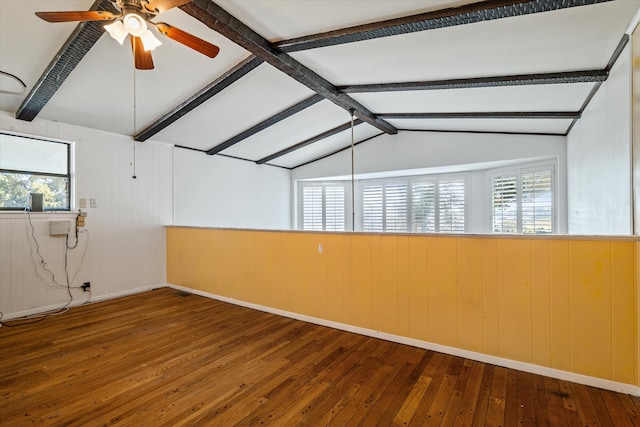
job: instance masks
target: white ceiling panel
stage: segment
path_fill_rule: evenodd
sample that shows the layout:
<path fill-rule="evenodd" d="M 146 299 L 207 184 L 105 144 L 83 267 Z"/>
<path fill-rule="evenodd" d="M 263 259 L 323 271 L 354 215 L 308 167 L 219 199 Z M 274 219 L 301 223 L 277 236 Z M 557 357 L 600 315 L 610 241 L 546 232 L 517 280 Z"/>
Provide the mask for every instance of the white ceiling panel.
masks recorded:
<path fill-rule="evenodd" d="M 270 41 L 276 41 L 348 27 L 407 16 L 445 8 L 455 7 L 465 4 L 478 2 L 478 0 L 354 0 L 329 0 L 325 1 L 311 0 L 297 0 L 293 1 L 273 0 L 252 1 L 218 0 L 218 4 L 235 17 L 242 21 L 255 31 Z"/>
<path fill-rule="evenodd" d="M 263 63 L 243 78 L 224 90 L 189 114 L 156 135 L 153 139 L 200 149 L 209 149 L 304 99 L 313 95 L 311 90 L 291 79 L 281 72 Z"/>
<path fill-rule="evenodd" d="M 595 83 L 581 83 L 579 84 L 515 86 L 492 87 L 482 88 L 391 92 L 365 93 L 352 93 L 351 96 L 376 113 L 441 112 L 481 112 L 530 111 L 578 111 Z"/>
<path fill-rule="evenodd" d="M 510 132 L 517 133 L 540 133 L 563 134 L 571 124 L 572 120 L 568 119 L 395 119 L 387 121 L 399 129 L 406 130 L 458 131 L 465 132 Z"/>
<path fill-rule="evenodd" d="M 77 25 L 70 23 L 64 23 L 53 25 L 39 19 L 34 15 L 34 11 L 41 10 L 87 10 L 94 1 L 88 0 L 32 0 L 28 1 L 20 0 L 0 0 L 0 70 L 15 75 L 25 82 L 28 87 L 27 93 L 38 80 L 42 72 Z M 21 96 L 0 93 L 0 109 L 11 112 L 16 111 L 26 94 Z M 0 91 L 16 91 L 15 82 L 8 78 L 3 77 L 0 81 Z M 25 37 L 25 27 L 29 29 L 29 36 Z"/>
<path fill-rule="evenodd" d="M 335 152 L 351 145 L 351 130 L 349 129 L 332 136 L 273 160 L 269 163 L 290 168 L 292 168 Z M 363 123 L 354 127 L 354 139 L 355 143 L 380 134 L 380 130 L 365 123 Z"/>
<path fill-rule="evenodd" d="M 133 57 L 128 46 L 121 46 L 107 37 L 102 37 L 87 55 L 88 59 L 98 56 L 98 60 L 82 61 L 44 108 L 39 117 L 56 121 L 62 121 L 83 126 L 131 135 L 135 133 L 133 124 L 134 100 L 136 116 L 136 130 L 139 131 L 172 108 L 178 105 L 222 74 L 232 65 L 231 61 L 240 61 L 247 52 L 241 51 L 229 60 L 214 62 L 204 56 L 193 58 L 188 62 L 172 61 L 171 54 L 174 58 L 183 54 L 184 48 L 174 43 L 161 46 L 154 56 L 155 70 L 147 71 L 136 70 L 134 79 Z M 209 68 L 206 73 L 187 66 L 196 62 L 200 67 Z M 185 77 L 180 79 L 173 79 L 176 74 Z M 118 75 L 127 69 L 124 76 Z M 230 54 L 232 49 L 227 50 Z"/>
<path fill-rule="evenodd" d="M 132 52 L 127 39 L 122 46 L 106 34 L 101 37 L 46 105 L 39 117 L 118 133 L 133 134 L 133 105 L 135 92 L 137 129 L 152 121 L 202 88 L 247 56 L 247 52 L 181 11 L 174 9 L 157 16 L 159 22 L 167 22 L 220 46 L 222 51 L 215 59 L 211 59 L 163 36 L 158 36 L 163 44 L 153 52 L 155 70 L 135 71 L 135 84 Z M 75 28 L 74 24 L 47 23 L 34 16 L 28 15 L 29 21 L 38 24 L 39 37 L 46 40 L 51 31 L 56 35 L 58 24 L 68 28 L 69 33 Z M 50 5 L 46 2 L 31 9 L 49 11 L 57 6 L 70 11 L 70 5 Z M 61 46 L 53 46 L 51 56 L 57 52 Z M 73 5 L 86 10 L 90 5 Z M 37 70 L 42 73 L 49 61 Z M 29 89 L 36 83 L 30 80 Z"/>
<path fill-rule="evenodd" d="M 609 2 L 383 38 L 292 53 L 312 73 L 322 75 L 334 86 L 435 80 L 598 69 L 604 69 L 640 4 L 640 0 L 616 0 Z M 129 135 L 139 132 L 249 57 L 250 53 L 177 8 L 156 18 L 218 45 L 222 51 L 212 60 L 159 34 L 163 44 L 153 52 L 155 70 L 134 72 L 131 49 L 103 35 L 67 78 L 37 117 Z M 266 62 L 154 136 L 150 139 L 206 151 L 316 93 Z M 256 0 L 246 1 L 220 0 L 219 5 L 270 41 L 280 40 L 468 4 L 475 0 Z M 345 94 L 375 113 L 391 113 L 577 111 L 595 84 L 585 83 L 423 91 Z M 22 90 L 16 81 L 0 75 L 0 109 L 14 113 L 77 25 L 73 23 L 48 24 L 35 16 L 34 11 L 87 10 L 95 0 L 0 0 L 0 70 L 18 76 L 29 86 L 23 95 L 8 93 Z M 249 137 L 221 153 L 256 161 L 350 121 L 349 113 L 329 101 L 322 101 Z M 399 129 L 482 132 L 565 133 L 571 120 L 487 119 L 404 120 L 386 120 Z M 348 145 L 350 132 L 343 132 L 271 161 L 290 168 Z M 355 129 L 358 140 L 381 131 L 364 123 Z M 327 86 L 329 94 L 337 89 Z M 55 84 L 45 89 L 55 91 Z"/>
<path fill-rule="evenodd" d="M 226 154 L 252 160 L 258 160 L 313 137 L 338 126 L 350 121 L 350 114 L 329 101 L 322 101 L 272 126 L 223 151 Z"/>
<path fill-rule="evenodd" d="M 293 57 L 314 70 L 335 85 L 400 82 L 525 74 L 595 69 L 601 69 L 606 66 L 639 4 L 640 0 L 620 0 L 611 2 L 483 22 L 345 44 L 291 53 Z"/>

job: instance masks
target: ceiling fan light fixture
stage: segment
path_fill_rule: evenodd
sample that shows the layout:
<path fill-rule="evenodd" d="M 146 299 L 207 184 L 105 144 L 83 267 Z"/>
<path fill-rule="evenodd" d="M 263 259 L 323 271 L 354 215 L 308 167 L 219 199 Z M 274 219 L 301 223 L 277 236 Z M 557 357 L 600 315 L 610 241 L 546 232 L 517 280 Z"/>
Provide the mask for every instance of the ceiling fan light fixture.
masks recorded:
<path fill-rule="evenodd" d="M 145 51 L 151 51 L 162 44 L 153 34 L 149 29 L 145 30 L 140 37 L 141 41 L 142 39 L 143 46 Z"/>
<path fill-rule="evenodd" d="M 193 0 L 109 0 L 116 5 L 119 13 L 98 10 L 80 11 L 68 11 L 36 12 L 36 16 L 48 22 L 88 22 L 107 21 L 103 27 L 115 41 L 122 45 L 127 37 L 130 39 L 135 68 L 141 70 L 150 70 L 154 68 L 151 51 L 163 44 L 149 28 L 154 27 L 163 35 L 210 58 L 215 58 L 220 51 L 219 47 L 190 33 L 165 23 L 155 23 L 151 21 L 159 13 L 188 3 Z"/>
<path fill-rule="evenodd" d="M 121 21 L 116 21 L 111 24 L 103 26 L 111 37 L 117 41 L 122 45 L 125 39 L 129 34 L 124 25 Z"/>
<path fill-rule="evenodd" d="M 127 32 L 133 36 L 140 37 L 148 30 L 147 25 L 143 17 L 142 17 L 136 13 L 127 13 L 123 19 L 123 24 Z"/>

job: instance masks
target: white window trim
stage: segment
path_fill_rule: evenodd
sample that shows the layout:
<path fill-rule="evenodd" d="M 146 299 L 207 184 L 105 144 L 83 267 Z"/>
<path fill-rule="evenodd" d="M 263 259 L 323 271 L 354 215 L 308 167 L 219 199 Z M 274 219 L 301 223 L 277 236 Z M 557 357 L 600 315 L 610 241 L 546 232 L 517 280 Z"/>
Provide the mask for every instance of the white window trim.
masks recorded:
<path fill-rule="evenodd" d="M 470 181 L 469 174 L 447 174 L 437 175 L 437 180 L 436 185 L 437 187 L 440 181 L 448 180 L 463 179 L 465 188 L 464 193 L 465 200 L 464 215 L 465 216 L 463 233 L 467 232 L 469 225 L 469 200 L 470 196 L 469 191 L 469 185 Z M 437 227 L 436 226 L 437 233 L 447 233 L 440 231 L 439 199 L 439 191 L 437 188 L 436 195 L 436 201 L 438 208 L 438 213 L 436 217 L 436 221 Z"/>
<path fill-rule="evenodd" d="M 41 212 L 33 212 L 30 214 L 42 216 L 45 215 L 57 214 L 61 215 L 70 213 L 76 211 L 76 163 L 75 142 L 67 140 L 45 136 L 16 132 L 4 129 L 0 129 L 0 133 L 27 139 L 32 139 L 56 143 L 60 143 L 68 145 L 68 151 L 69 187 L 69 209 L 56 211 L 56 210 Z M 0 215 L 7 218 L 12 214 L 21 211 L 11 210 L 6 210 L 0 209 Z"/>
<path fill-rule="evenodd" d="M 520 164 L 501 168 L 492 169 L 488 170 L 487 177 L 488 181 L 487 186 L 488 190 L 487 207 L 489 214 L 489 223 L 487 228 L 490 234 L 512 234 L 510 233 L 497 233 L 493 231 L 493 209 L 492 202 L 493 194 L 492 185 L 494 176 L 513 174 L 518 176 L 518 182 L 521 183 L 521 177 L 523 173 L 528 173 L 542 171 L 551 170 L 552 192 L 552 230 L 551 234 L 557 234 L 559 227 L 559 212 L 558 195 L 559 191 L 558 172 L 558 161 L 555 159 L 550 161 Z M 521 185 L 518 185 L 517 190 L 518 200 L 517 227 L 518 231 L 516 235 L 522 234 L 522 224 Z"/>
<path fill-rule="evenodd" d="M 343 186 L 345 193 L 345 231 L 352 231 L 351 210 L 351 187 L 348 181 L 298 181 L 296 196 L 296 218 L 295 225 L 297 230 L 303 230 L 304 223 L 303 218 L 303 192 L 305 187 L 318 187 Z M 323 230 L 326 225 L 324 215 L 325 200 L 323 190 Z"/>
<path fill-rule="evenodd" d="M 412 182 L 431 182 L 435 183 L 436 189 L 436 217 L 435 219 L 436 229 L 435 233 L 441 234 L 448 234 L 440 231 L 439 198 L 438 183 L 441 181 L 457 179 L 463 179 L 465 184 L 465 207 L 464 212 L 465 218 L 463 234 L 467 232 L 469 224 L 469 173 L 452 173 L 450 174 L 436 174 L 412 176 L 406 176 L 394 178 L 393 177 L 381 179 L 361 180 L 356 181 L 356 231 L 364 231 L 363 187 L 370 185 L 384 185 L 396 183 L 403 183 L 407 184 L 407 233 L 412 233 L 412 207 L 410 186 Z M 417 232 L 414 234 L 422 234 Z"/>

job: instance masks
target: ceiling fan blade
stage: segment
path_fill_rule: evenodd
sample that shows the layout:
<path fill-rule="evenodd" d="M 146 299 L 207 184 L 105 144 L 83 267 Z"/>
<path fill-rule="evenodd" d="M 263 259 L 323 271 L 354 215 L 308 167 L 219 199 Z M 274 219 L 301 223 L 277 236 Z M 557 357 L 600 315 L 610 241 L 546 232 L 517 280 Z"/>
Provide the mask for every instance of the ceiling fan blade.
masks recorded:
<path fill-rule="evenodd" d="M 116 19 L 119 16 L 107 11 L 60 11 L 56 12 L 35 12 L 36 16 L 50 23 L 76 21 L 89 21 L 112 20 Z"/>
<path fill-rule="evenodd" d="M 134 57 L 135 64 L 135 68 L 141 70 L 149 70 L 154 69 L 153 59 L 150 51 L 145 51 L 142 41 L 140 37 L 130 36 L 131 44 Z"/>
<path fill-rule="evenodd" d="M 149 10 L 156 13 L 161 13 L 165 11 L 185 4 L 191 2 L 191 0 L 149 0 L 148 5 L 144 6 Z"/>
<path fill-rule="evenodd" d="M 165 23 L 159 23 L 155 25 L 159 32 L 172 39 L 205 55 L 211 58 L 216 57 L 221 49 L 217 46 L 178 28 Z"/>

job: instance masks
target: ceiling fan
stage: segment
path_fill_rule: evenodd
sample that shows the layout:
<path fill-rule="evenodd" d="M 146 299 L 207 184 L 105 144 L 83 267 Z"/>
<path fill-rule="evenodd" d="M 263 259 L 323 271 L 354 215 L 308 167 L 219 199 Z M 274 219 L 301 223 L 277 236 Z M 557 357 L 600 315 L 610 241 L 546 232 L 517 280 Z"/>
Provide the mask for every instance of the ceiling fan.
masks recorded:
<path fill-rule="evenodd" d="M 121 13 L 117 14 L 106 11 L 73 11 L 35 12 L 37 16 L 48 22 L 95 21 L 114 21 L 104 27 L 111 36 L 122 45 L 125 38 L 129 35 L 133 53 L 136 69 L 147 70 L 154 68 L 151 51 L 161 44 L 148 27 L 154 27 L 162 34 L 211 58 L 215 57 L 219 51 L 219 47 L 167 23 L 155 23 L 151 22 L 158 14 L 190 2 L 192 0 L 109 0 L 117 5 Z"/>

